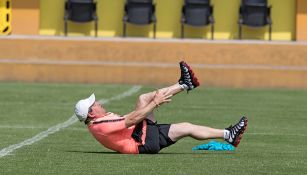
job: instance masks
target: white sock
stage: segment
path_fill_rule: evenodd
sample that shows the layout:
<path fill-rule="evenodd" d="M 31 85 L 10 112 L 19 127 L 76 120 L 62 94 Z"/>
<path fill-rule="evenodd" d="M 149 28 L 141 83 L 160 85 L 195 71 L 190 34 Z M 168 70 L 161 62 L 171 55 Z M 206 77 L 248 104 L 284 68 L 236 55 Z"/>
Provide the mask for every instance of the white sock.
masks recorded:
<path fill-rule="evenodd" d="M 180 84 L 179 87 L 180 85 L 181 89 L 185 90 L 189 88 L 188 87 L 186 84 Z"/>
<path fill-rule="evenodd" d="M 224 132 L 224 139 L 229 139 L 230 133 L 229 131 L 225 129 Z"/>

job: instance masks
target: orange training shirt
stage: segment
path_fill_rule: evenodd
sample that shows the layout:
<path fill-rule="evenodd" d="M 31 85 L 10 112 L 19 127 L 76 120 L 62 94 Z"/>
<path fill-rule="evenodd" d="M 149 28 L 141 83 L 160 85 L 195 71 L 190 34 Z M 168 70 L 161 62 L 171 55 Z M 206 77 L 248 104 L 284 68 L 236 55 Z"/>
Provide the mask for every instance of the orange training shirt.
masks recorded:
<path fill-rule="evenodd" d="M 113 113 L 108 113 L 104 116 L 99 118 L 95 118 L 94 121 L 104 121 L 104 122 L 96 124 L 91 124 L 87 127 L 91 133 L 96 139 L 99 142 L 105 147 L 118 152 L 128 154 L 137 154 L 139 153 L 138 146 L 142 144 L 135 141 L 131 136 L 135 126 L 132 126 L 128 128 L 126 128 L 125 123 L 125 118 Z M 144 119 L 143 124 L 142 133 L 143 131 L 142 139 L 144 145 L 145 142 L 147 125 Z"/>

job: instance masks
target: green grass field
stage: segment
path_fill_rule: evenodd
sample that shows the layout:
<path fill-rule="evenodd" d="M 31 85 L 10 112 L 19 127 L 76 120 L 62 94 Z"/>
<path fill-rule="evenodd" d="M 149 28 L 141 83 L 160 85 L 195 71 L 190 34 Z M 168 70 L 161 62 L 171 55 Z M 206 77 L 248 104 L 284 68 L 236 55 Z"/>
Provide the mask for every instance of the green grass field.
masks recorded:
<path fill-rule="evenodd" d="M 306 174 L 307 170 L 307 90 L 266 90 L 206 88 L 202 87 L 188 94 L 182 93 L 174 97 L 172 102 L 163 106 L 155 112 L 159 123 L 189 122 L 219 128 L 224 128 L 238 121 L 242 114 L 249 117 L 249 127 L 236 151 L 228 152 L 192 151 L 191 148 L 209 141 L 197 141 L 187 138 L 168 148 L 163 150 L 157 155 L 123 155 L 104 148 L 90 135 L 82 123 L 77 122 L 34 143 L 15 150 L 8 155 L 0 157 L 0 175 L 13 174 L 41 174 L 45 175 L 52 174 L 187 174 L 191 175 L 200 174 Z M 92 85 L 70 84 L 33 84 L 11 83 L 0 83 L 0 109 L 1 113 L 0 132 L 0 153 L 12 145 L 20 143 L 60 123 L 67 121 L 73 114 L 73 105 L 81 98 L 89 96 L 91 92 L 95 92 L 97 99 L 108 99 L 128 90 L 133 86 L 123 85 Z M 157 89 L 157 87 L 142 87 L 137 93 L 119 100 L 114 100 L 105 105 L 108 110 L 120 114 L 124 114 L 133 110 L 138 94 Z"/>

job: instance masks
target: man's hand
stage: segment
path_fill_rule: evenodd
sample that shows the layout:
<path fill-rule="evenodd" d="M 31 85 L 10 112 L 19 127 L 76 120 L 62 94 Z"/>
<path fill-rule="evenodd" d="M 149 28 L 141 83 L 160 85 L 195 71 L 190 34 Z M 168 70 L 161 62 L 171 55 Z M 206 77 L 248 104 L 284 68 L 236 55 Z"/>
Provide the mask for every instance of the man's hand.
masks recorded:
<path fill-rule="evenodd" d="M 169 94 L 168 91 L 163 92 L 159 92 L 159 90 L 157 90 L 153 99 L 153 102 L 157 105 L 155 106 L 159 106 L 163 104 L 163 103 L 167 103 L 171 101 L 172 94 Z"/>
<path fill-rule="evenodd" d="M 144 107 L 138 109 L 129 113 L 129 114 L 124 115 L 125 119 L 125 123 L 127 128 L 131 126 L 135 125 L 143 121 L 149 113 L 153 111 L 156 107 L 161 105 L 161 104 L 170 102 L 171 100 L 172 94 L 169 94 L 168 91 L 164 92 L 162 92 L 156 91 L 156 95 L 155 93 L 154 97 L 150 103 L 149 103 Z"/>

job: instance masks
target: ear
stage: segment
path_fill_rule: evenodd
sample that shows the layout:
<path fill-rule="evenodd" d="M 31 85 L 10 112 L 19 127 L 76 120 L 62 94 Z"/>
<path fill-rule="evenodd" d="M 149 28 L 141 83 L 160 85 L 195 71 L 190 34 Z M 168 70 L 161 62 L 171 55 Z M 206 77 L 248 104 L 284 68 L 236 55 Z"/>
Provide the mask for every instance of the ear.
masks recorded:
<path fill-rule="evenodd" d="M 88 116 L 88 117 L 93 118 L 94 118 L 94 116 L 91 111 L 90 113 L 89 111 Z"/>

